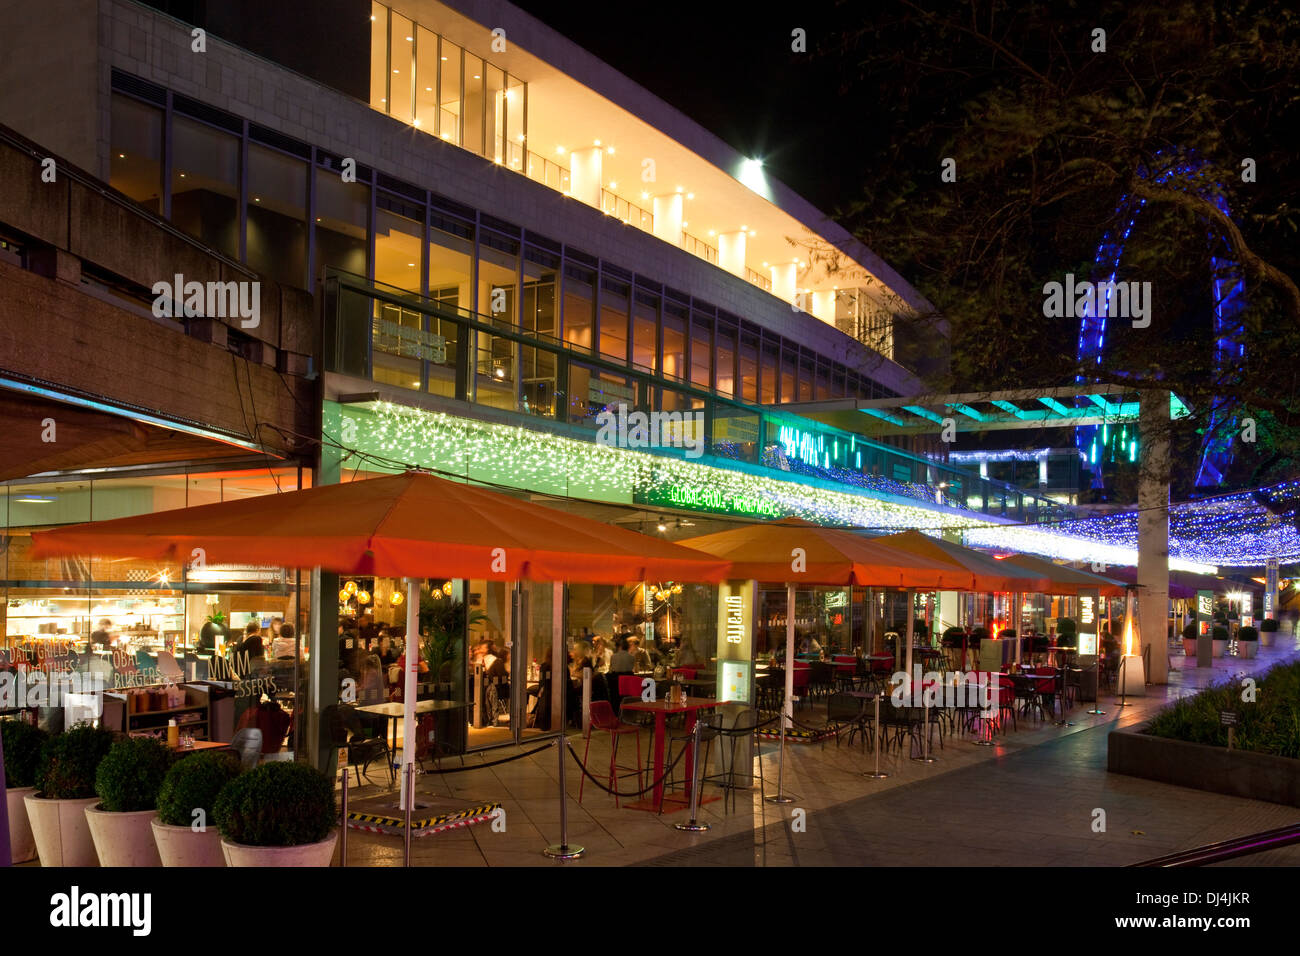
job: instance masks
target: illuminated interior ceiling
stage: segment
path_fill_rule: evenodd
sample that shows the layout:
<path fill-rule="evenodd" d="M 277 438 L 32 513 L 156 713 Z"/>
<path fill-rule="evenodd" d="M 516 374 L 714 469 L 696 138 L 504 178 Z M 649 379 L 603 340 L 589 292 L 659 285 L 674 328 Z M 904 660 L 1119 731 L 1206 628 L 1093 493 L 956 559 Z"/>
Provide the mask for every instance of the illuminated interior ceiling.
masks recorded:
<path fill-rule="evenodd" d="M 527 51 L 510 37 L 505 52 L 492 52 L 490 30 L 450 8 L 423 0 L 390 3 L 391 8 L 528 83 L 528 150 L 568 168 L 570 152 L 599 145 L 602 150 L 602 180 L 606 189 L 636 206 L 653 212 L 652 196 L 681 191 L 684 196 L 685 231 L 717 249 L 717 234 L 746 229 L 746 266 L 770 280 L 770 267 L 802 260 L 795 287 L 800 291 L 824 292 L 869 286 L 881 305 L 892 293 L 864 267 L 844 257 L 844 271 L 832 277 L 808 267 L 808 253 L 787 241 L 787 237 L 806 243 L 814 238 L 813 231 L 765 197 L 764 174 L 756 167 L 722 170 L 681 143 Z M 642 162 L 654 159 L 656 182 L 642 183 Z M 741 184 L 740 175 L 754 186 Z M 731 80 L 744 82 L 738 74 Z"/>
<path fill-rule="evenodd" d="M 1103 384 L 1082 384 L 1060 388 L 1016 390 L 864 400 L 851 398 L 793 404 L 781 406 L 806 417 L 870 437 L 902 435 L 934 434 L 949 426 L 960 432 L 1109 425 L 1137 421 L 1139 409 L 1139 394 L 1135 389 Z M 1189 410 L 1179 398 L 1171 393 L 1170 410 L 1173 418 L 1185 417 Z"/>

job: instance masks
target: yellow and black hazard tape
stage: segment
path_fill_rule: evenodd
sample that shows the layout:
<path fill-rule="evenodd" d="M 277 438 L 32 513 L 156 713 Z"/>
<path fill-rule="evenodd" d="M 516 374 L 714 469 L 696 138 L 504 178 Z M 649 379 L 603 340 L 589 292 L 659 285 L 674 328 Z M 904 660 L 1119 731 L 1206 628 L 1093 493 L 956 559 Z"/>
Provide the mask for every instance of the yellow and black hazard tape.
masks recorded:
<path fill-rule="evenodd" d="M 464 826 L 491 818 L 500 807 L 500 803 L 487 803 L 457 811 L 426 818 L 413 818 L 411 822 L 412 833 L 418 835 Z M 405 816 L 365 813 L 350 811 L 347 820 L 350 829 L 374 832 L 402 831 L 405 827 Z"/>
<path fill-rule="evenodd" d="M 813 731 L 796 728 L 786 730 L 785 738 L 788 742 L 799 743 L 815 743 L 833 736 L 835 732 L 831 729 Z M 779 730 L 761 730 L 756 733 L 765 740 L 779 740 L 781 735 Z"/>

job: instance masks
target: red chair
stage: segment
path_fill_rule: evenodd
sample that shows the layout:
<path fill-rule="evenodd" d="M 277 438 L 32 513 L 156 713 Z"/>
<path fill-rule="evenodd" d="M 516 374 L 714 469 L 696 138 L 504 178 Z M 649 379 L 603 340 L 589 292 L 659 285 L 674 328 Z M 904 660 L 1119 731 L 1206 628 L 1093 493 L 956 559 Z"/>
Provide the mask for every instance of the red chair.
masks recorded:
<path fill-rule="evenodd" d="M 643 678 L 633 675 L 620 675 L 618 678 L 618 693 L 620 698 L 632 696 L 639 698 L 642 692 L 642 684 Z"/>
<path fill-rule="evenodd" d="M 679 680 L 693 680 L 696 676 L 698 669 L 693 667 L 680 667 L 672 670 L 670 675 Z"/>
<path fill-rule="evenodd" d="M 608 781 L 608 785 L 611 790 L 618 790 L 619 770 L 632 772 L 620 775 L 624 777 L 633 776 L 637 777 L 637 790 L 643 789 L 643 775 L 639 729 L 636 725 L 624 723 L 615 717 L 611 706 L 607 701 L 597 700 L 591 702 L 589 712 L 590 718 L 583 759 L 586 767 L 592 733 L 598 731 L 609 733 L 611 737 L 611 750 Z M 635 737 L 637 746 L 637 762 L 635 767 L 616 764 L 619 738 L 630 734 Z M 578 798 L 581 804 L 586 775 L 584 773 Z M 614 793 L 616 808 L 620 806 L 618 794 Z"/>
<path fill-rule="evenodd" d="M 1038 699 L 1039 710 L 1045 710 L 1055 716 L 1055 698 L 1058 691 L 1058 672 L 1056 668 L 1051 666 L 1039 666 L 1036 670 L 1035 688 Z"/>
<path fill-rule="evenodd" d="M 802 699 L 807 697 L 807 691 L 810 685 L 812 673 L 811 667 L 805 663 L 802 667 L 796 662 L 793 672 L 793 695 L 798 698 Z"/>

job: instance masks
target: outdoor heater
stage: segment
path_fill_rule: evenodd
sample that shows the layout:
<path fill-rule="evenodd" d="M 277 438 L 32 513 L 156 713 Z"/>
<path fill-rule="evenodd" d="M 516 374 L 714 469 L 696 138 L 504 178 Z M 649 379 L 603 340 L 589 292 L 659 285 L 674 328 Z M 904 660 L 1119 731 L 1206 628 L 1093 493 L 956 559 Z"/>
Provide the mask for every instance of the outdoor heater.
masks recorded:
<path fill-rule="evenodd" d="M 1136 598 L 1134 589 L 1129 589 L 1126 598 L 1126 609 L 1123 642 L 1123 653 L 1117 677 L 1120 697 L 1145 695 L 1145 682 L 1144 661 L 1141 651 L 1140 633 L 1136 624 Z"/>

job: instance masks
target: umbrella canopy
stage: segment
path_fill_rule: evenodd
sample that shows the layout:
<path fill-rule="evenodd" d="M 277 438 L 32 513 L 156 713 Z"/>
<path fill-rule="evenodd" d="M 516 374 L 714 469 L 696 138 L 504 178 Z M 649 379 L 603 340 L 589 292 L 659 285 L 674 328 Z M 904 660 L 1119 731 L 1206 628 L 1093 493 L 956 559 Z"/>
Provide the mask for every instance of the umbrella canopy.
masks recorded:
<path fill-rule="evenodd" d="M 618 584 L 637 580 L 718 581 L 728 576 L 728 561 L 658 539 L 477 487 L 423 473 L 408 473 L 34 532 L 33 555 L 41 557 L 95 553 L 190 562 L 199 548 L 205 563 L 243 562 L 286 567 L 315 567 L 342 573 L 406 577 L 482 578 L 492 580 L 566 580 Z"/>
<path fill-rule="evenodd" d="M 849 531 L 818 526 L 799 519 L 784 519 L 775 522 L 737 527 L 730 530 L 683 540 L 681 544 L 731 562 L 730 577 L 772 582 L 789 582 L 839 586 L 854 585 L 891 588 L 962 589 L 970 587 L 970 575 L 951 564 L 879 545 L 879 539 L 868 539 Z M 802 549 L 802 559 L 795 549 Z"/>
<path fill-rule="evenodd" d="M 1045 593 L 1061 595 L 1077 595 L 1080 590 L 1097 589 L 1102 597 L 1122 597 L 1126 592 L 1125 583 L 1089 572 L 1069 568 L 1039 557 L 1023 554 L 1014 554 L 1002 559 L 1001 563 L 1022 568 L 1031 573 L 1040 574 L 1048 578 L 1052 585 Z"/>
<path fill-rule="evenodd" d="M 959 589 L 981 591 L 1022 592 L 1050 592 L 1050 579 L 1044 575 L 1025 569 L 1010 567 L 990 556 L 966 547 L 934 538 L 917 531 L 906 532 L 871 539 L 872 543 L 881 547 L 924 558 L 951 567 L 962 569 L 967 575 L 965 583 Z"/>

